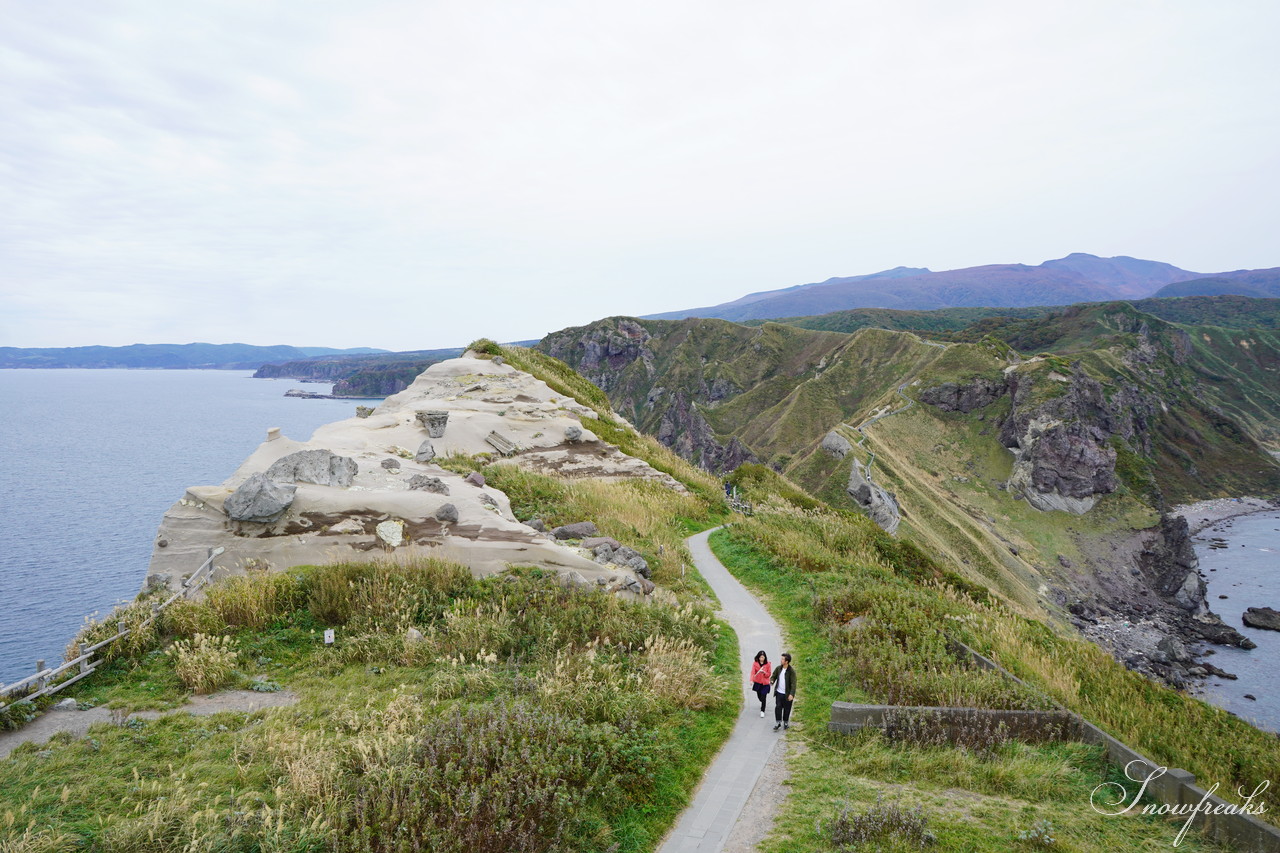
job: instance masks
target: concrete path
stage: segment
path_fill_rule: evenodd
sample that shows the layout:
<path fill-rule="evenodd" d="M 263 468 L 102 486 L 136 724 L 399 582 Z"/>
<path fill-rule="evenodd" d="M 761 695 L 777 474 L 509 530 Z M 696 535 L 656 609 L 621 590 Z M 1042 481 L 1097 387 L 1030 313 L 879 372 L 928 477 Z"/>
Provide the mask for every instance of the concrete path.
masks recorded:
<path fill-rule="evenodd" d="M 775 665 L 784 650 L 778 626 L 759 602 L 729 573 L 712 553 L 707 543 L 711 530 L 686 539 L 695 564 L 720 599 L 721 614 L 738 634 L 742 674 L 739 684 L 742 710 L 731 736 L 705 775 L 691 803 L 659 849 L 659 853 L 716 853 L 724 849 L 726 841 L 783 733 L 771 731 L 774 724 L 772 698 L 765 719 L 760 719 L 758 699 L 747 689 L 751 661 L 756 652 L 763 649 Z"/>
<path fill-rule="evenodd" d="M 0 733 L 0 759 L 4 759 L 22 743 L 31 742 L 42 744 L 58 732 L 67 732 L 76 737 L 85 736 L 92 724 L 110 722 L 114 719 L 112 710 L 105 707 L 96 707 L 82 711 L 51 708 L 20 729 Z M 127 717 L 147 719 L 156 719 L 166 714 L 189 713 L 199 717 L 227 711 L 250 712 L 269 707 L 278 707 L 296 704 L 299 696 L 288 690 L 274 693 L 260 693 L 248 690 L 229 690 L 205 696 L 191 696 L 186 704 L 169 711 L 146 711 L 118 715 L 121 720 Z"/>

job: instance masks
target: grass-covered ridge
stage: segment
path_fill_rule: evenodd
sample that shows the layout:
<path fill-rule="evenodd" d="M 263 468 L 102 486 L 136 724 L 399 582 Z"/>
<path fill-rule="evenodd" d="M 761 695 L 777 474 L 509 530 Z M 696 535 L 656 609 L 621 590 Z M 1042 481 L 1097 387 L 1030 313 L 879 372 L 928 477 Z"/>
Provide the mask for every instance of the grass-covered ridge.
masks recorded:
<path fill-rule="evenodd" d="M 1204 784 L 1220 783 L 1223 796 L 1280 775 L 1280 754 L 1274 738 L 1211 706 L 1130 673 L 1094 645 L 1065 637 L 946 578 L 944 569 L 919 552 L 895 553 L 888 537 L 863 518 L 823 509 L 806 510 L 756 491 L 755 515 L 713 535 L 711 545 L 721 560 L 780 616 L 806 690 L 795 706 L 810 748 L 793 766 L 791 804 L 763 851 L 832 850 L 831 838 L 815 824 L 829 825 L 847 803 L 855 813 L 874 810 L 878 795 L 907 806 L 923 806 L 943 850 L 1024 850 L 1015 836 L 1045 819 L 1054 826 L 1061 850 L 1136 849 L 1167 845 L 1178 828 L 1154 821 L 1104 818 L 1088 808 L 1089 793 L 1104 780 L 1118 781 L 1095 748 L 1077 744 L 1030 747 L 980 735 L 968 749 L 889 741 L 879 735 L 839 736 L 825 733 L 831 701 L 1036 708 L 1052 697 L 1162 763 L 1192 770 Z M 954 638 L 988 654 L 1034 686 L 1029 692 L 970 666 L 948 646 Z"/>

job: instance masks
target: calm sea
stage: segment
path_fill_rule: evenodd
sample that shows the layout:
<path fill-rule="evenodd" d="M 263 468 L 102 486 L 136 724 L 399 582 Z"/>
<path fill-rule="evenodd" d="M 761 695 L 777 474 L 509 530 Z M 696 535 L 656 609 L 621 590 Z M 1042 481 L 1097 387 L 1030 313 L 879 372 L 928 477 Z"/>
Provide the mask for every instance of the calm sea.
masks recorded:
<path fill-rule="evenodd" d="M 189 486 L 218 484 L 228 477 L 265 437 L 267 428 L 278 425 L 289 438 L 306 440 L 318 426 L 352 416 L 357 401 L 285 398 L 284 392 L 295 387 L 327 392 L 327 387 L 284 380 L 254 380 L 248 371 L 180 370 L 0 370 L 0 684 L 31 674 L 37 659 L 60 663 L 64 647 L 90 613 L 106 614 L 114 603 L 134 598 L 144 579 L 155 534 L 165 511 Z"/>
<path fill-rule="evenodd" d="M 1201 568 L 1207 578 L 1208 598 L 1211 609 L 1258 645 L 1249 651 L 1213 645 L 1217 652 L 1207 660 L 1220 668 L 1239 676 L 1237 681 L 1209 678 L 1201 698 L 1245 718 L 1261 728 L 1280 732 L 1280 632 L 1246 627 L 1240 619 L 1247 607 L 1269 607 L 1280 610 L 1280 513 L 1263 513 L 1229 520 L 1198 534 L 1195 545 Z M 1219 536 L 1229 544 L 1225 549 L 1210 549 L 1208 539 Z M 1245 699 L 1245 694 L 1254 695 L 1256 700 Z"/>

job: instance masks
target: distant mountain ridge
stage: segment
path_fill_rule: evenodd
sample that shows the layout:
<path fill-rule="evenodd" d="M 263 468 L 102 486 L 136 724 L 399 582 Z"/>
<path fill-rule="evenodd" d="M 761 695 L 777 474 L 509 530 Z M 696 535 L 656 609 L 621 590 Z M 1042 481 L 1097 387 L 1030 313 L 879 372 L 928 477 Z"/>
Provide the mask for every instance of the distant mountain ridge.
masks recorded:
<path fill-rule="evenodd" d="M 1209 274 L 1185 270 L 1167 263 L 1122 256 L 1103 258 L 1085 253 L 1075 253 L 1037 265 L 999 264 L 936 272 L 920 268 L 900 267 L 868 275 L 832 278 L 822 282 L 754 293 L 719 305 L 648 315 L 643 319 L 721 318 L 737 322 L 824 314 L 858 308 L 884 308 L 919 311 L 955 307 L 1023 307 L 1139 299 L 1155 296 L 1209 295 L 1232 293 L 1250 296 L 1280 296 L 1280 270 L 1247 270 Z M 1184 283 L 1205 282 L 1199 286 Z"/>
<path fill-rule="evenodd" d="M 266 362 L 302 359 L 325 356 L 379 354 L 387 351 L 374 348 L 355 348 L 297 347 L 285 345 L 260 346 L 237 343 L 225 344 L 190 343 L 186 344 L 137 344 L 117 347 L 95 346 L 52 348 L 30 348 L 0 347 L 0 368 L 96 368 L 201 369 L 255 369 Z"/>

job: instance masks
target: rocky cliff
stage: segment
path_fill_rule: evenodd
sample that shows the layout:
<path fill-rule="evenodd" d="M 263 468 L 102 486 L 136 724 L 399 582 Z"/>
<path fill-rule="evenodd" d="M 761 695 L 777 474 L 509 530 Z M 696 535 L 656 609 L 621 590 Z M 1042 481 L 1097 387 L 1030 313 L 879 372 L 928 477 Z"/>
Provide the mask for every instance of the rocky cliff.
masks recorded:
<path fill-rule="evenodd" d="M 308 441 L 293 441 L 274 432 L 221 486 L 193 486 L 164 516 L 153 550 L 148 583 L 175 586 L 214 548 L 224 549 L 215 561 L 216 575 L 232 574 L 251 568 L 281 570 L 297 565 L 335 562 L 370 553 L 397 557 L 434 556 L 462 562 L 479 575 L 501 571 L 511 563 L 538 566 L 564 574 L 574 583 L 601 585 L 625 595 L 647 595 L 654 586 L 631 567 L 602 565 L 597 556 L 566 545 L 515 517 L 506 496 L 475 474 L 463 476 L 436 463 L 451 454 L 502 454 L 518 465 L 564 477 L 644 478 L 683 492 L 681 483 L 600 440 L 581 422 L 598 414 L 531 376 L 490 358 L 464 357 L 435 364 L 419 376 L 407 390 L 389 398 L 370 413 L 321 427 Z"/>

